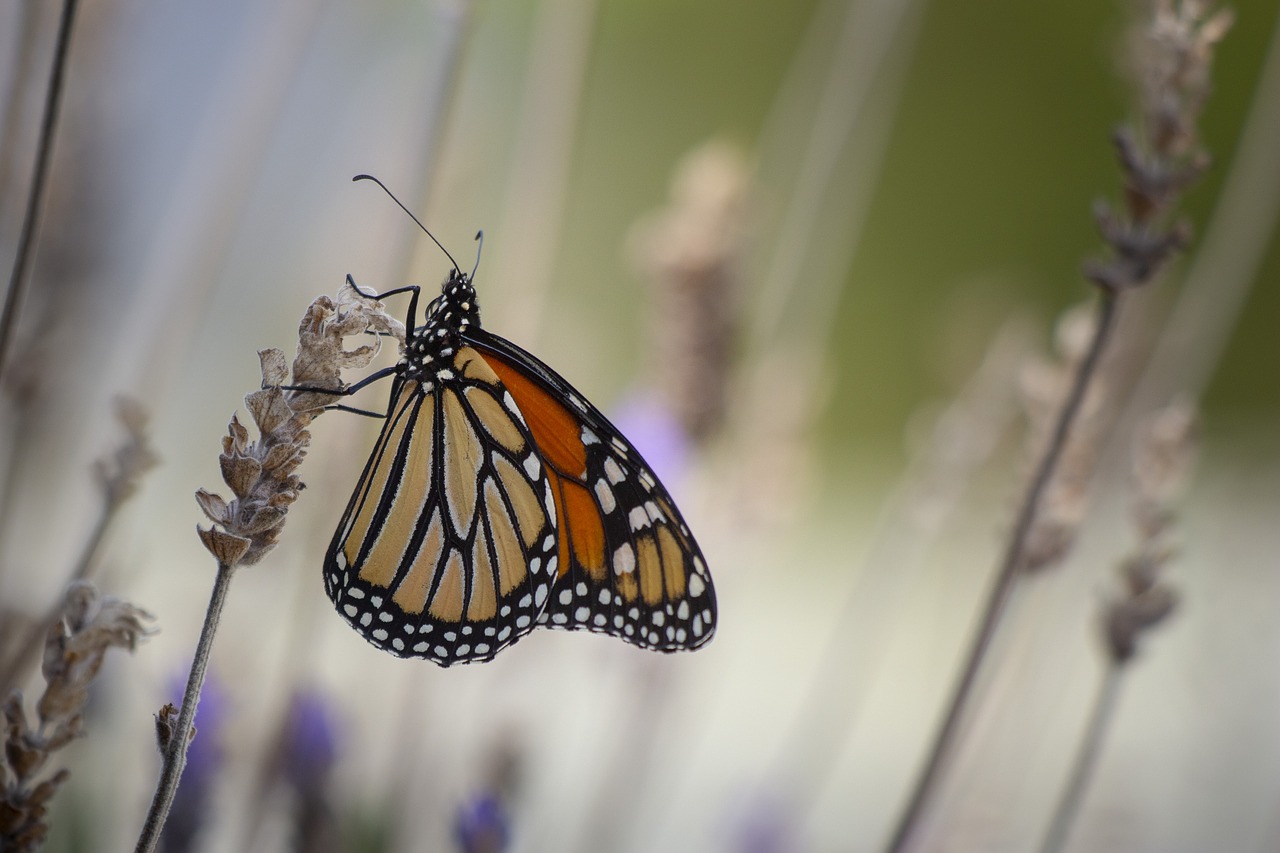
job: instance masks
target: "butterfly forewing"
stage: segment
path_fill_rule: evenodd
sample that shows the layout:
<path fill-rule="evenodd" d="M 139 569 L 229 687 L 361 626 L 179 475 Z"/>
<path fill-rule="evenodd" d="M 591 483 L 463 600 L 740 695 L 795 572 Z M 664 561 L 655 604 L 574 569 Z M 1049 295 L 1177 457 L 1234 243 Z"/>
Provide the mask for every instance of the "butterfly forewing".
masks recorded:
<path fill-rule="evenodd" d="M 548 366 L 510 342 L 477 329 L 467 336 L 482 353 L 522 413 L 546 467 L 557 514 L 559 575 L 540 621 L 548 627 L 606 633 L 646 648 L 668 651 L 697 648 L 707 642 L 715 631 L 716 615 L 714 592 L 703 556 L 671 498 L 648 465 L 609 421 Z"/>
<path fill-rule="evenodd" d="M 547 470 L 539 459 L 523 416 L 494 372 L 474 350 L 463 346 L 431 383 L 398 379 L 381 435 L 326 555 L 326 590 L 340 612 L 370 642 L 401 656 L 425 657 L 443 665 L 489 658 L 533 629 L 557 575 L 556 507 Z"/>

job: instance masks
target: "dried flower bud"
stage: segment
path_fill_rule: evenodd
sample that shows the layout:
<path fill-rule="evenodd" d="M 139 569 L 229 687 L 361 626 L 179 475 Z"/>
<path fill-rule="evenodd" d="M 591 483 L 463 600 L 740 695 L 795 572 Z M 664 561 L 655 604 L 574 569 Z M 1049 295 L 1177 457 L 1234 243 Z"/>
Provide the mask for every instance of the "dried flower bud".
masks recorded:
<path fill-rule="evenodd" d="M 179 713 L 178 707 L 171 703 L 166 703 L 155 716 L 157 747 L 162 756 L 168 754 L 169 747 L 175 736 Z"/>
<path fill-rule="evenodd" d="M 1125 664 L 1136 654 L 1137 642 L 1143 633 L 1166 619 L 1173 611 L 1177 603 L 1177 595 L 1172 589 L 1165 586 L 1155 586 L 1140 594 L 1110 602 L 1105 612 L 1104 625 L 1108 649 L 1114 661 Z"/>
<path fill-rule="evenodd" d="M 230 516 L 227 503 L 219 496 L 200 488 L 196 493 L 196 499 L 207 518 L 215 523 L 224 525 L 230 522 Z"/>

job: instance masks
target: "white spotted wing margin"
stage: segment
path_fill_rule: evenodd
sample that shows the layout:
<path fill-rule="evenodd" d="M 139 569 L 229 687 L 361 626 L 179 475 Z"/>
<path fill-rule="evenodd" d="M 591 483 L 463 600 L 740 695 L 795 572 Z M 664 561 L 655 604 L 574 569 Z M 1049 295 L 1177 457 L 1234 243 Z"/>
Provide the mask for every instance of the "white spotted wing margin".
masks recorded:
<path fill-rule="evenodd" d="M 499 337 L 473 327 L 463 335 L 472 346 L 520 366 L 524 375 L 566 406 L 577 421 L 585 454 L 585 470 L 578 473 L 556 469 L 559 479 L 580 483 L 594 508 L 603 537 L 603 560 L 592 559 L 589 546 L 581 548 L 581 531 L 575 529 L 579 514 L 566 511 L 558 523 L 560 537 L 571 544 L 560 549 L 565 566 L 538 621 L 547 627 L 564 630 L 584 630 L 613 636 L 647 649 L 668 652 L 692 650 L 707 644 L 714 634 L 718 616 L 713 584 L 703 554 L 677 507 L 649 465 L 611 422 L 557 373 L 527 351 Z"/>
<path fill-rule="evenodd" d="M 531 631 L 546 605 L 557 573 L 556 518 L 547 474 L 535 452 L 529 430 L 495 374 L 466 346 L 458 351 L 451 371 L 442 371 L 427 391 L 415 381 L 396 378 L 382 431 L 325 556 L 325 589 L 338 611 L 368 642 L 397 656 L 426 658 L 440 665 L 486 661 Z"/>

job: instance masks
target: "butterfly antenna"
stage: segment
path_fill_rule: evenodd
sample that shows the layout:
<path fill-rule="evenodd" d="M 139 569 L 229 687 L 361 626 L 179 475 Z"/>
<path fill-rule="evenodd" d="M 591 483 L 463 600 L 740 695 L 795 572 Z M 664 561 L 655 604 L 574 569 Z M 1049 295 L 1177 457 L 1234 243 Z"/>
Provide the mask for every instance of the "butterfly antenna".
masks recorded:
<path fill-rule="evenodd" d="M 483 244 L 484 235 L 482 230 L 477 232 L 475 239 L 478 243 L 476 259 L 470 278 L 474 279 L 480 260 Z"/>
<path fill-rule="evenodd" d="M 453 257 L 441 243 L 403 203 L 376 177 L 366 174 L 360 174 L 353 177 L 353 181 L 369 180 L 378 185 L 420 228 L 441 250 L 449 258 L 455 269 L 459 269 L 459 265 Z"/>

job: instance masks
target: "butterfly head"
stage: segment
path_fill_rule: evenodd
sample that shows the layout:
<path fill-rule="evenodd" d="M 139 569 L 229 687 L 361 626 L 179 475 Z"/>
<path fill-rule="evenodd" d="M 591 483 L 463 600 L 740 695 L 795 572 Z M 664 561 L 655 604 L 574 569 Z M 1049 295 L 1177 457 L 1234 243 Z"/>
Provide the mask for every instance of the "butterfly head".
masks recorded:
<path fill-rule="evenodd" d="M 431 301 L 426 310 L 423 327 L 434 326 L 456 332 L 460 332 L 471 326 L 479 326 L 479 311 L 471 276 L 453 269 L 443 286 L 441 295 Z"/>
<path fill-rule="evenodd" d="M 444 284 L 441 295 L 432 300 L 427 307 L 422 324 L 415 328 L 406 345 L 405 357 L 401 362 L 401 371 L 408 378 L 421 380 L 433 373 L 450 367 L 454 356 L 462 341 L 461 336 L 468 328 L 480 326 L 479 311 L 471 276 L 454 269 Z"/>

